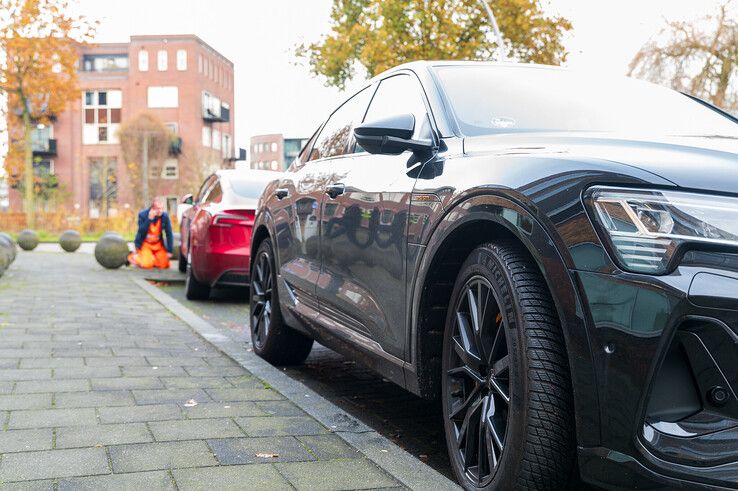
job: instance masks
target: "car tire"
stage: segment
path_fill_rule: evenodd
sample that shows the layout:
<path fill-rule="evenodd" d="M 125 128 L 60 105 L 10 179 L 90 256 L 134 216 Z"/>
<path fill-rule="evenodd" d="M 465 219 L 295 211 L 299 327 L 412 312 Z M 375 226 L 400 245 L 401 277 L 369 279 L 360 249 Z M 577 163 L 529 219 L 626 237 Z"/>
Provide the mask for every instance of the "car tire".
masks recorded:
<path fill-rule="evenodd" d="M 249 321 L 253 349 L 256 354 L 275 365 L 294 365 L 303 363 L 312 349 L 313 339 L 291 328 L 284 323 L 281 313 L 277 288 L 277 278 L 272 245 L 270 240 L 266 239 L 260 245 L 256 254 L 252 259 L 250 294 L 250 310 Z"/>
<path fill-rule="evenodd" d="M 210 295 L 210 286 L 199 281 L 195 278 L 192 265 L 191 250 L 189 251 L 186 266 L 186 279 L 185 288 L 186 298 L 189 300 L 208 300 Z"/>
<path fill-rule="evenodd" d="M 544 279 L 529 254 L 512 241 L 482 244 L 472 252 L 462 266 L 454 286 L 445 327 L 442 362 L 442 405 L 447 445 L 452 466 L 459 481 L 466 489 L 567 489 L 574 484 L 576 444 L 573 411 L 573 399 L 568 360 L 559 319 Z"/>
<path fill-rule="evenodd" d="M 180 251 L 178 263 L 178 268 L 181 273 L 185 273 L 187 272 L 187 268 L 188 262 L 186 257 L 182 252 L 181 244 L 179 248 L 181 250 Z"/>

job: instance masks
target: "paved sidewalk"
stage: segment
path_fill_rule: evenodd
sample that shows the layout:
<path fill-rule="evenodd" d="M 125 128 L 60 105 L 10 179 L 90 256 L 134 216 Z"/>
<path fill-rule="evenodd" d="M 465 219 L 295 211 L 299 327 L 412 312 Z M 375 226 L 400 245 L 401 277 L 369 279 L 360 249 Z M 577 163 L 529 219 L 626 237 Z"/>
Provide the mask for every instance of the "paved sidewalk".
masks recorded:
<path fill-rule="evenodd" d="M 0 490 L 21 489 L 361 489 L 398 487 L 400 483 L 283 396 L 212 347 L 133 282 L 125 271 L 104 271 L 86 254 L 33 253 L 22 253 L 0 282 Z"/>

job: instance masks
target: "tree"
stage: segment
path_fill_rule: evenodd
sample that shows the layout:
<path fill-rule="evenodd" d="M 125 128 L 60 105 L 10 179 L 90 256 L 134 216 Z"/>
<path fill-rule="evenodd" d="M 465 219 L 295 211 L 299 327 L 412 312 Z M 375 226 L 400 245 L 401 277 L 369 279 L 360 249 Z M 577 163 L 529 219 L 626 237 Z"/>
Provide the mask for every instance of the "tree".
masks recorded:
<path fill-rule="evenodd" d="M 163 122 L 151 113 L 142 112 L 123 124 L 120 129 L 118 135 L 123 155 L 137 202 L 145 206 L 143 188 L 144 181 L 146 178 L 146 187 L 150 189 L 151 175 L 159 176 L 163 160 L 168 156 L 173 135 Z M 144 175 L 144 152 L 146 154 L 148 169 L 148 175 Z"/>
<path fill-rule="evenodd" d="M 19 142 L 10 142 L 6 164 L 7 175 L 23 179 L 24 205 L 28 227 L 34 227 L 34 179 L 32 133 L 36 124 L 49 124 L 50 120 L 65 109 L 67 103 L 79 97 L 77 73 L 78 45 L 90 41 L 94 35 L 96 25 L 83 16 L 73 15 L 68 12 L 68 3 L 64 0 L 0 0 L 0 91 L 6 95 L 8 112 L 11 118 L 8 125 L 9 133 L 15 127 L 20 127 L 21 138 Z"/>
<path fill-rule="evenodd" d="M 401 63 L 417 60 L 448 60 L 492 59 L 497 47 L 497 40 L 491 38 L 492 31 L 489 20 L 479 0 L 334 0 L 331 14 L 332 32 L 316 43 L 298 47 L 297 55 L 308 57 L 313 73 L 327 77 L 327 84 L 344 88 L 347 81 L 354 77 L 357 64 L 363 66 L 370 77 Z M 491 0 L 493 8 L 510 57 L 518 61 L 551 64 L 559 64 L 565 60 L 567 54 L 562 43 L 562 35 L 573 27 L 566 18 L 545 16 L 537 0 Z"/>
<path fill-rule="evenodd" d="M 684 21 L 670 22 L 657 36 L 640 49 L 629 66 L 629 75 L 672 87 L 674 89 L 692 94 L 734 113 L 738 111 L 738 21 L 729 12 L 730 0 L 721 6 L 716 14 L 692 22 Z"/>

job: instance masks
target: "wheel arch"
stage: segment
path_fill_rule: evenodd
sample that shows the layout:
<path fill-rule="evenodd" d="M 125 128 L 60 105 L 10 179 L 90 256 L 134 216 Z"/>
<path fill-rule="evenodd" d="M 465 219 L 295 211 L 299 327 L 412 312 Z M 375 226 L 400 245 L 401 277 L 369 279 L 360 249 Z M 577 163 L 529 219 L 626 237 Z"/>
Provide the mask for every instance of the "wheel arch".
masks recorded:
<path fill-rule="evenodd" d="M 543 225 L 522 205 L 505 197 L 494 195 L 478 195 L 465 199 L 447 210 L 427 241 L 412 277 L 416 281 L 411 285 L 410 338 L 410 372 L 405 376 L 408 388 L 422 397 L 433 398 L 440 393 L 441 355 L 446 316 L 451 293 L 462 264 L 475 247 L 490 241 L 504 239 L 516 241 L 535 261 L 549 289 L 560 319 L 572 377 L 578 442 L 594 445 L 599 442 L 599 407 L 594 365 L 580 298 L 575 282 L 568 270 L 569 254 L 562 254 L 563 244 L 557 245 Z"/>

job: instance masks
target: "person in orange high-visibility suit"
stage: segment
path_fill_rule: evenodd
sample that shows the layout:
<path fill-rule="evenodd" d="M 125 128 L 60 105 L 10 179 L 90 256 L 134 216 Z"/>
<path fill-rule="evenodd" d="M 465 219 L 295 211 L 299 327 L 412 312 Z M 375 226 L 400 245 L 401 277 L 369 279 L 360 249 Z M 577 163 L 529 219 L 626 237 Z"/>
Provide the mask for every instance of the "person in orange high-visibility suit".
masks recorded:
<path fill-rule="evenodd" d="M 138 217 L 138 230 L 135 241 L 136 250 L 128 256 L 129 264 L 148 269 L 155 268 L 166 269 L 170 267 L 170 260 L 173 241 L 171 222 L 168 215 L 164 210 L 165 204 L 164 199 L 156 197 L 150 208 L 142 210 Z"/>

